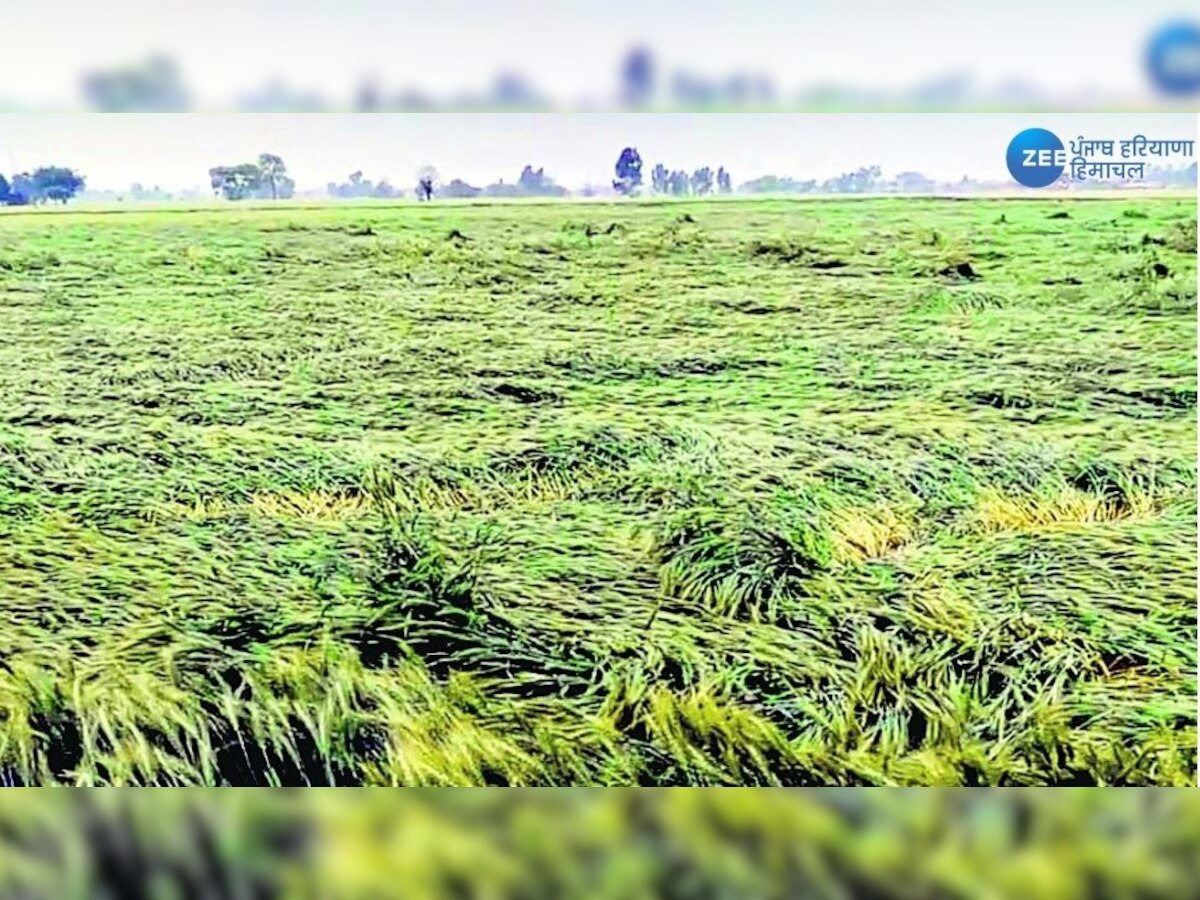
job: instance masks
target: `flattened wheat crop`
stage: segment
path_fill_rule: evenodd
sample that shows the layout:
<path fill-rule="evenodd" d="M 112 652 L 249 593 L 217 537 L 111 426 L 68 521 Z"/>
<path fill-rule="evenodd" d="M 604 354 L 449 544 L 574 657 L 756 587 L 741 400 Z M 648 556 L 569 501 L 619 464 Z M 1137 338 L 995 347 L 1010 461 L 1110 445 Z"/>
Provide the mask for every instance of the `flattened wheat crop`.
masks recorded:
<path fill-rule="evenodd" d="M 1142 198 L 1063 201 L 870 200 L 387 206 L 0 215 L 0 781 L 13 784 L 1189 784 L 1196 766 L 1196 274 L 1194 202 Z"/>

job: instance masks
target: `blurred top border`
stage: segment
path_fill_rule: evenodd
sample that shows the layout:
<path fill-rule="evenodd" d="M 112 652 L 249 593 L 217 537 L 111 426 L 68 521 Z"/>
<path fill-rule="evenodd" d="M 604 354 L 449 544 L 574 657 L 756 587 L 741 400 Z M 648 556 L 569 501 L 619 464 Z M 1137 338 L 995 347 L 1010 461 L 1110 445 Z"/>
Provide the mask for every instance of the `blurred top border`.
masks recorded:
<path fill-rule="evenodd" d="M 167 53 L 150 53 L 128 64 L 87 69 L 78 77 L 76 101 L 53 104 L 21 102 L 0 89 L 0 109 L 11 112 L 113 112 L 117 113 L 196 112 L 380 112 L 758 112 L 1191 112 L 1200 107 L 1200 23 L 1173 21 L 1153 32 L 1143 47 L 1144 86 L 1121 91 L 1094 88 L 1065 92 L 1039 88 L 1035 76 L 983 85 L 970 71 L 955 71 L 905 87 L 861 87 L 832 81 L 782 90 L 770 75 L 746 69 L 712 77 L 679 68 L 665 70 L 650 47 L 635 45 L 618 58 L 607 80 L 611 83 L 593 96 L 563 97 L 541 87 L 514 71 L 500 71 L 482 89 L 441 92 L 413 86 L 390 87 L 375 78 L 363 78 L 345 97 L 297 88 L 278 78 L 224 102 L 199 101 L 183 67 Z"/>

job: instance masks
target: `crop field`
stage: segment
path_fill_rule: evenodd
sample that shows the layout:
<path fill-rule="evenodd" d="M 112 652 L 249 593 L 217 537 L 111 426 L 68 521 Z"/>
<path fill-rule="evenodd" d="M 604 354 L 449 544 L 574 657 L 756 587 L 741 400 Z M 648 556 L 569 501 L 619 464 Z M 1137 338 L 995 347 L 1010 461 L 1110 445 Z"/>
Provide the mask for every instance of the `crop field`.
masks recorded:
<path fill-rule="evenodd" d="M 1196 242 L 1194 198 L 896 200 L 787 200 L 241 208 L 0 214 L 0 781 L 13 784 L 1193 784 L 1196 764 Z"/>

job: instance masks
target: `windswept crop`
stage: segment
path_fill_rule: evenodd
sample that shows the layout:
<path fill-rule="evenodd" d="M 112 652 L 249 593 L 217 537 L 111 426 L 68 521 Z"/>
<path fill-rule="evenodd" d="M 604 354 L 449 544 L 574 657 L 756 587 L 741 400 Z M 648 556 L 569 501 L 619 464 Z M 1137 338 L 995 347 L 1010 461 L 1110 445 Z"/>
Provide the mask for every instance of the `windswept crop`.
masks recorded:
<path fill-rule="evenodd" d="M 0 215 L 0 751 L 0 779 L 9 784 L 1192 784 L 1196 765 L 1196 273 L 1194 203 L 1147 198 L 1061 202 L 994 200 L 728 201 L 253 209 Z"/>

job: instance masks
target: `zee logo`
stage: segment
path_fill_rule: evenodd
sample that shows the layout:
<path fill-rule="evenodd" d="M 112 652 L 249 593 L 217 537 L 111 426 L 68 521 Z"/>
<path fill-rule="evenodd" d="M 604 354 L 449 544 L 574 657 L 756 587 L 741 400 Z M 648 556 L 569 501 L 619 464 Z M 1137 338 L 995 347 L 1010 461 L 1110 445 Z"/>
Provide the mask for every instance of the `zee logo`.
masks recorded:
<path fill-rule="evenodd" d="M 1024 149 L 1022 165 L 1026 167 L 1050 167 L 1055 166 L 1064 167 L 1066 163 L 1066 150 L 1032 149 Z"/>
<path fill-rule="evenodd" d="M 1010 143 L 1006 155 L 1006 164 L 1011 175 L 1019 184 L 1029 187 L 1040 188 L 1054 183 L 1062 174 L 1067 162 L 1065 147 L 1058 137 L 1048 130 L 1040 128 L 1029 128 L 1016 135 Z"/>

